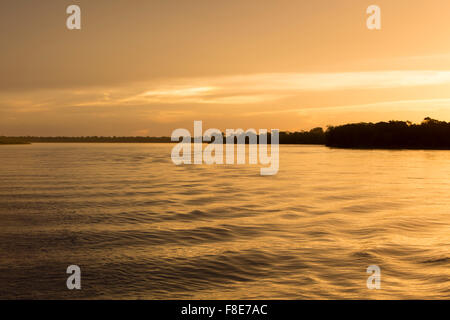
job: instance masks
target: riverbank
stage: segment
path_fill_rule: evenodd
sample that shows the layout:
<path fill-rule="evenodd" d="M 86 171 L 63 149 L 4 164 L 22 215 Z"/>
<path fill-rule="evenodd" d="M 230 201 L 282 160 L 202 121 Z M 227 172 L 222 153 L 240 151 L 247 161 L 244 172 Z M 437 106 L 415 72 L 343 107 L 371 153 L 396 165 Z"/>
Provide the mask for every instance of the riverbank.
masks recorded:
<path fill-rule="evenodd" d="M 372 123 L 355 123 L 328 127 L 326 131 L 321 128 L 315 128 L 309 131 L 279 132 L 279 145 L 323 145 L 336 148 L 365 149 L 375 149 L 450 150 L 450 122 L 440 121 L 429 118 L 425 118 L 420 124 L 414 124 L 408 121 L 395 121 Z M 66 137 L 44 137 L 30 136 L 8 137 L 0 137 L 0 144 L 59 143 L 179 143 L 178 139 L 172 142 L 171 137 L 115 136 L 110 137 L 94 136 Z M 235 135 L 237 143 L 249 143 L 251 133 L 241 133 Z M 271 144 L 271 137 L 270 132 L 267 137 L 267 143 Z M 225 136 L 222 143 L 226 143 Z M 258 135 L 256 140 L 260 140 Z M 245 139 L 242 135 L 246 135 Z"/>
<path fill-rule="evenodd" d="M 0 145 L 24 145 L 31 144 L 30 142 L 24 141 L 5 140 L 0 140 Z"/>
<path fill-rule="evenodd" d="M 450 123 L 429 118 L 425 118 L 420 124 L 414 124 L 408 121 L 395 121 L 372 123 L 356 123 L 333 127 L 329 127 L 325 134 L 325 145 L 329 147 L 365 149 L 411 149 L 415 150 L 419 149 L 432 150 L 450 150 Z"/>

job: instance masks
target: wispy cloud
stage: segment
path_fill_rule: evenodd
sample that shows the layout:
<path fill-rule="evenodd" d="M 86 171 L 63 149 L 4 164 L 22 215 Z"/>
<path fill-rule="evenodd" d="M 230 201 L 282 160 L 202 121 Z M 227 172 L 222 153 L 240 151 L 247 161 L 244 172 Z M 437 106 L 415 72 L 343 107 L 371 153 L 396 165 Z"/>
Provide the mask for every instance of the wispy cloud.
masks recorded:
<path fill-rule="evenodd" d="M 340 105 L 320 107 L 312 107 L 304 106 L 301 108 L 285 108 L 280 110 L 251 111 L 242 113 L 242 116 L 253 116 L 265 114 L 269 115 L 273 114 L 292 113 L 319 112 L 327 112 L 340 111 L 344 112 L 349 111 L 374 111 L 372 110 L 381 111 L 385 110 L 392 111 L 398 110 L 421 111 L 433 111 L 437 109 L 446 109 L 450 111 L 450 98 L 446 99 L 428 99 L 406 100 L 399 100 L 385 101 L 373 103 L 360 104 Z"/>
<path fill-rule="evenodd" d="M 428 86 L 450 84 L 450 71 L 378 71 L 375 72 L 319 73 L 272 73 L 196 78 L 173 79 L 158 82 L 133 84 L 125 86 L 109 88 L 99 88 L 41 92 L 37 94 L 32 92 L 26 100 L 32 100 L 34 104 L 45 103 L 49 104 L 49 96 L 52 104 L 67 105 L 82 107 L 142 105 L 161 104 L 253 104 L 278 100 L 297 95 L 303 92 L 321 92 L 345 90 L 380 89 Z M 14 100 L 13 96 L 9 97 L 9 101 Z M 27 95 L 20 93 L 22 97 Z"/>
<path fill-rule="evenodd" d="M 323 73 L 279 73 L 257 74 L 201 78 L 180 79 L 168 81 L 164 83 L 142 85 L 135 94 L 122 98 L 113 101 L 118 104 L 173 103 L 198 103 L 221 104 L 240 104 L 257 103 L 285 98 L 306 91 L 325 91 L 392 88 L 424 86 L 450 84 L 450 71 L 386 71 L 382 72 Z M 113 102 L 102 98 L 93 102 L 106 104 Z"/>

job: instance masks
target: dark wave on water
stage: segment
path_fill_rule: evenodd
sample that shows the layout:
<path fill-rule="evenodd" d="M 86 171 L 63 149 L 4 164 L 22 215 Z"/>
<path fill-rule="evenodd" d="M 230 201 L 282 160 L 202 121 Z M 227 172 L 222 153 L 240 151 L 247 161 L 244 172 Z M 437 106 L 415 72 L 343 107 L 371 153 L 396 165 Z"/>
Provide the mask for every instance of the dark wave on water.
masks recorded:
<path fill-rule="evenodd" d="M 34 144 L 25 146 L 4 146 L 0 148 L 0 298 L 63 299 L 326 299 L 338 298 L 353 299 L 441 299 L 450 297 L 450 200 L 450 151 L 433 151 L 341 150 L 317 146 L 280 146 L 280 172 L 274 176 L 259 176 L 259 165 L 175 166 L 170 159 L 171 144 Z M 82 290 L 69 291 L 66 287 L 66 268 L 74 263 L 82 269 Z M 381 290 L 369 290 L 366 285 L 368 265 L 378 265 L 381 269 Z"/>

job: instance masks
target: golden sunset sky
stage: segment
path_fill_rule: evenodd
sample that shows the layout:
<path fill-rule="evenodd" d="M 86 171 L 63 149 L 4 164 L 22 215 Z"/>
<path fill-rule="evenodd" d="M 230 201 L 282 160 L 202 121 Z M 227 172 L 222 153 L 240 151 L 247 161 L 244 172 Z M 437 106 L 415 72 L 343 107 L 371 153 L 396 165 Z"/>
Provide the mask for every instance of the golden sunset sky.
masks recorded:
<path fill-rule="evenodd" d="M 287 130 L 306 130 L 314 127 L 364 121 L 410 120 L 417 123 L 427 116 L 450 122 L 450 0 L 314 0 L 304 1 L 196 0 L 190 1 L 174 0 L 39 0 L 11 0 L 0 3 L 0 135 L 170 135 L 177 127 L 192 130 L 194 120 L 203 120 L 203 128 L 261 128 Z M 66 27 L 66 7 L 77 3 L 82 9 L 82 29 L 69 31 Z M 369 31 L 366 26 L 366 8 L 374 3 L 381 7 L 382 31 Z"/>

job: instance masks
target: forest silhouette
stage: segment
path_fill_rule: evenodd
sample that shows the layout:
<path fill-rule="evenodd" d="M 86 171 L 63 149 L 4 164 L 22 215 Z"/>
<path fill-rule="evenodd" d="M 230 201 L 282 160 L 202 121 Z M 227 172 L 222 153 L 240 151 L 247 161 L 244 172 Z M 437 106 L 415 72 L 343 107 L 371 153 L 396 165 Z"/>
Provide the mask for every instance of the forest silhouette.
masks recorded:
<path fill-rule="evenodd" d="M 336 126 L 330 126 L 324 131 L 320 126 L 309 131 L 287 132 L 279 132 L 279 144 L 316 144 L 339 148 L 363 148 L 404 149 L 450 149 L 450 122 L 440 121 L 427 117 L 419 124 L 414 124 L 409 121 L 395 121 L 372 123 L 355 123 Z M 92 136 L 70 137 L 44 137 L 30 136 L 10 137 L 0 136 L 0 144 L 56 143 L 173 143 L 170 137 L 144 137 L 140 136 L 110 137 Z M 239 135 L 235 135 L 235 143 L 249 143 L 251 133 L 239 139 Z M 271 137 L 270 132 L 267 136 L 267 142 L 271 144 Z M 261 137 L 257 136 L 258 143 Z M 223 137 L 224 144 L 227 138 Z"/>
<path fill-rule="evenodd" d="M 419 124 L 414 124 L 408 121 L 395 121 L 372 123 L 363 123 L 349 124 L 333 127 L 329 127 L 325 133 L 325 137 L 326 145 L 331 147 L 348 148 L 372 148 L 395 149 L 450 149 L 450 123 L 448 122 L 435 120 L 427 117 Z"/>

